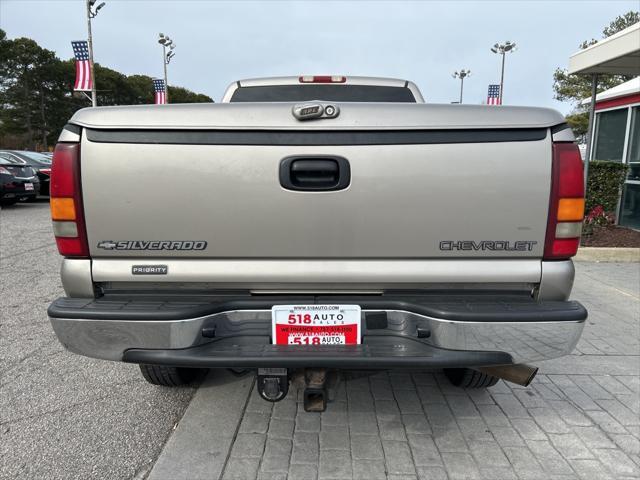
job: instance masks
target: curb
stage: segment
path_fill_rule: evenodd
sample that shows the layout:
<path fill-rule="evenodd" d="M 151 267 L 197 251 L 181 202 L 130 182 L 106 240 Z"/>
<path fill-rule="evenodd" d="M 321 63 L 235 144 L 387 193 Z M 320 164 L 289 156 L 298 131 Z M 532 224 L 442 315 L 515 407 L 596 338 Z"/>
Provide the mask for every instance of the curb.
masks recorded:
<path fill-rule="evenodd" d="M 623 263 L 634 262 L 640 262 L 640 248 L 594 247 L 580 247 L 577 254 L 574 258 L 575 261 L 582 262 L 619 262 Z"/>
<path fill-rule="evenodd" d="M 170 436 L 147 478 L 149 480 L 218 480 L 221 476 L 245 409 L 255 376 L 236 377 L 221 369 L 212 369 L 208 376 L 199 387 L 174 431 Z"/>

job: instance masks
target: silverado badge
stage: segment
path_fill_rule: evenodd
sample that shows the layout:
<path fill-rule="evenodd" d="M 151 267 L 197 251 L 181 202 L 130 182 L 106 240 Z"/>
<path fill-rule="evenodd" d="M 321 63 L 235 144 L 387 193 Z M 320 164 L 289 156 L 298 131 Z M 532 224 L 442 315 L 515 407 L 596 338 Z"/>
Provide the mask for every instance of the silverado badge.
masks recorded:
<path fill-rule="evenodd" d="M 147 241 L 143 240 L 123 241 L 116 241 L 108 240 L 98 242 L 97 248 L 108 250 L 150 250 L 154 251 L 165 250 L 176 250 L 180 251 L 197 250 L 205 250 L 207 246 L 207 241 Z"/>

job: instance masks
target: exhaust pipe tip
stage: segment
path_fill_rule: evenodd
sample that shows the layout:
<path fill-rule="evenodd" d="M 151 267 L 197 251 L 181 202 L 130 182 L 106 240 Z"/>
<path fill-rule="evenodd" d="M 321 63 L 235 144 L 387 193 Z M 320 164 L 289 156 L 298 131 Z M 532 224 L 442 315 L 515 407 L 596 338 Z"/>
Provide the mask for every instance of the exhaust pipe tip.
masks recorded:
<path fill-rule="evenodd" d="M 478 367 L 475 369 L 485 374 L 494 376 L 506 381 L 520 385 L 525 387 L 529 386 L 537 374 L 538 370 L 538 367 L 526 365 L 527 364 L 516 364 L 512 365 L 503 365 L 483 367 Z"/>

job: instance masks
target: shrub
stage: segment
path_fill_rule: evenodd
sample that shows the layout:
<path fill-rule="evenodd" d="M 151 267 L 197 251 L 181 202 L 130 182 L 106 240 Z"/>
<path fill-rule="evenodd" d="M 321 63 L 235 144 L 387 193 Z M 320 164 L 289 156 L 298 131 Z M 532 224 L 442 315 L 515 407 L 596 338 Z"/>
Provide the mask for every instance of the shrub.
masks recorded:
<path fill-rule="evenodd" d="M 602 207 L 605 212 L 614 212 L 617 206 L 620 192 L 625 180 L 628 166 L 622 163 L 606 161 L 591 161 L 589 164 L 585 211 L 590 212 L 598 206 Z"/>
<path fill-rule="evenodd" d="M 598 205 L 587 214 L 584 219 L 582 233 L 584 235 L 592 235 L 595 229 L 606 226 L 615 224 L 615 216 L 611 213 L 607 213 L 601 205 Z"/>

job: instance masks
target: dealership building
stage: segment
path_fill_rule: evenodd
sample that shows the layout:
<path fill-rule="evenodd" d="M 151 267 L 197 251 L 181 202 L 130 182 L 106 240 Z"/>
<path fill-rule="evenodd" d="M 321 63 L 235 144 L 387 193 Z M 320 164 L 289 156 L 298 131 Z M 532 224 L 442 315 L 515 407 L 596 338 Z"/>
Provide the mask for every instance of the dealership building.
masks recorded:
<path fill-rule="evenodd" d="M 629 170 L 621 194 L 617 215 L 618 224 L 640 230 L 640 76 L 636 77 L 629 81 L 586 99 L 583 103 L 590 106 L 591 115 L 590 122 L 589 144 L 587 148 L 587 159 L 592 160 L 611 161 L 629 164 Z M 569 62 L 569 74 L 590 74 L 595 89 L 598 74 L 640 75 L 640 26 L 640 22 L 572 55 Z"/>

